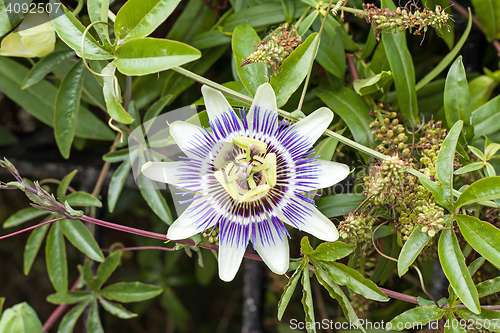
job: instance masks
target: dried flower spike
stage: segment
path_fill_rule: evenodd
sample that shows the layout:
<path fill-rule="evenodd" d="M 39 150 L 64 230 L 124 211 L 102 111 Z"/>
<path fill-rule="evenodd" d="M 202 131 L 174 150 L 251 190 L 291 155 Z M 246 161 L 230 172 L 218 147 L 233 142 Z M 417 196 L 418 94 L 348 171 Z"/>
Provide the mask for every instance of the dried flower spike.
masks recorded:
<path fill-rule="evenodd" d="M 426 32 L 429 26 L 434 28 L 438 32 L 442 27 L 446 25 L 450 17 L 438 4 L 436 7 L 434 12 L 425 8 L 422 10 L 417 9 L 413 12 L 405 8 L 398 7 L 395 11 L 391 11 L 387 8 L 378 8 L 371 4 L 363 4 L 364 11 L 363 16 L 368 23 L 373 23 L 374 27 L 374 33 L 379 41 L 381 32 L 391 30 L 395 28 L 399 31 L 403 31 L 407 29 L 416 29 L 412 34 L 419 35 Z"/>
<path fill-rule="evenodd" d="M 266 63 L 274 69 L 276 75 L 276 71 L 281 64 L 292 52 L 295 48 L 301 44 L 301 38 L 297 34 L 294 26 L 289 32 L 286 27 L 282 25 L 279 28 L 279 32 L 273 32 L 269 38 L 263 40 L 256 46 L 255 51 L 242 62 L 240 66 L 242 67 L 252 63 Z"/>

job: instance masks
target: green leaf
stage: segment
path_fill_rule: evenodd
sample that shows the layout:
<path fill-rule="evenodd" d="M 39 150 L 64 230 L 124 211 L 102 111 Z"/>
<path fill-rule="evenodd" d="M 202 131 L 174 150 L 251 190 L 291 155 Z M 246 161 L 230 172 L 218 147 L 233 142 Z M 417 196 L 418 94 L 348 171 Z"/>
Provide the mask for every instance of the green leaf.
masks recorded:
<path fill-rule="evenodd" d="M 53 224 L 47 238 L 46 247 L 46 261 L 48 274 L 51 282 L 57 292 L 62 295 L 66 295 L 68 287 L 68 272 L 66 256 L 66 251 L 63 234 L 59 224 L 60 220 L 53 223 Z"/>
<path fill-rule="evenodd" d="M 297 28 L 297 34 L 302 38 L 303 38 L 305 34 L 309 29 L 318 16 L 319 12 L 318 10 L 313 10 L 312 12 L 307 15 L 307 16 L 300 24 Z"/>
<path fill-rule="evenodd" d="M 100 264 L 97 270 L 96 285 L 98 289 L 100 289 L 119 265 L 121 259 L 122 253 L 121 251 L 115 251 L 110 254 L 106 257 L 105 261 Z"/>
<path fill-rule="evenodd" d="M 317 208 L 321 211 L 321 213 L 330 218 L 332 217 L 341 216 L 345 215 L 353 211 L 366 199 L 366 195 L 358 194 L 350 194 L 339 194 L 328 196 L 321 197 L 316 203 Z"/>
<path fill-rule="evenodd" d="M 9 217 L 3 224 L 3 228 L 8 228 L 20 225 L 21 224 L 31 220 L 40 216 L 46 215 L 50 212 L 47 211 L 34 208 L 29 207 L 31 208 L 26 208 L 18 211 Z"/>
<path fill-rule="evenodd" d="M 455 308 L 456 313 L 462 318 L 467 319 L 470 326 L 471 320 L 476 325 L 482 324 L 483 328 L 489 328 L 490 331 L 496 332 L 500 332 L 500 324 L 499 326 L 500 318 L 500 312 L 486 309 L 481 309 L 481 313 L 479 314 L 474 313 L 468 309 L 464 308 Z"/>
<path fill-rule="evenodd" d="M 457 239 L 453 231 L 449 230 L 443 230 L 440 237 L 438 247 L 439 258 L 444 272 L 456 294 L 467 308 L 476 313 L 480 313 L 480 305 L 477 291 L 467 267 Z"/>
<path fill-rule="evenodd" d="M 432 321 L 436 321 L 442 318 L 446 311 L 447 310 L 441 309 L 434 305 L 427 306 L 420 306 L 409 310 L 397 316 L 389 322 L 391 326 L 386 328 L 390 331 L 390 329 L 399 331 L 410 328 L 409 327 L 408 323 L 412 323 L 414 326 L 418 324 L 425 325 Z"/>
<path fill-rule="evenodd" d="M 108 13 L 110 0 L 88 0 L 87 2 L 88 12 L 91 22 L 96 22 L 100 21 L 104 22 L 108 22 Z M 108 26 L 103 24 L 96 24 L 94 27 L 103 43 L 108 45 L 112 44 L 109 38 Z"/>
<path fill-rule="evenodd" d="M 236 63 L 236 68 L 238 75 L 246 89 L 254 96 L 258 87 L 266 82 L 267 74 L 268 76 L 266 63 L 252 63 L 241 67 L 242 62 L 255 51 L 255 46 L 259 44 L 261 40 L 253 28 L 249 24 L 244 24 L 246 25 L 235 27 L 232 38 L 232 48 Z"/>
<path fill-rule="evenodd" d="M 302 275 L 303 295 L 302 299 L 302 303 L 306 316 L 305 318 L 307 330 L 309 332 L 316 332 L 315 325 L 314 307 L 313 306 L 312 294 L 309 273 L 309 265 L 304 265 L 304 271 Z"/>
<path fill-rule="evenodd" d="M 164 22 L 177 6 L 180 0 L 128 0 L 117 13 L 114 27 L 115 33 L 118 39 L 118 44 L 121 44 L 124 40 L 147 36 L 153 32 L 160 24 Z"/>
<path fill-rule="evenodd" d="M 78 269 L 79 269 L 82 280 L 82 281 L 90 290 L 94 291 L 98 291 L 97 285 L 96 283 L 96 279 L 93 274 L 91 266 L 91 261 L 86 259 L 83 265 L 78 265 Z"/>
<path fill-rule="evenodd" d="M 353 87 L 356 92 L 357 93 L 362 96 L 372 94 L 378 91 L 393 80 L 392 72 L 388 71 L 382 71 L 381 73 L 377 74 L 365 79 L 358 79 L 353 82 Z"/>
<path fill-rule="evenodd" d="M 107 162 L 114 163 L 126 161 L 130 159 L 130 155 L 129 154 L 130 152 L 128 148 L 124 148 L 126 149 L 123 149 L 107 153 L 103 155 L 103 160 Z"/>
<path fill-rule="evenodd" d="M 300 265 L 290 278 L 287 284 L 284 288 L 284 291 L 282 295 L 278 304 L 278 312 L 277 317 L 281 322 L 282 317 L 291 298 L 304 268 L 307 263 L 307 259 L 303 258 Z"/>
<path fill-rule="evenodd" d="M 301 241 L 301 246 L 300 250 L 302 254 L 307 256 L 308 255 L 312 254 L 313 250 L 313 249 L 310 244 L 307 236 L 304 236 Z"/>
<path fill-rule="evenodd" d="M 201 57 L 200 51 L 186 44 L 180 42 L 163 39 L 149 38 L 142 38 L 140 39 L 133 39 L 124 43 L 116 49 L 117 58 L 114 62 L 120 72 L 126 75 L 143 75 L 163 71 L 195 60 Z"/>
<path fill-rule="evenodd" d="M 340 115 L 349 128 L 356 142 L 369 146 L 373 144 L 374 140 L 370 126 L 369 126 L 372 120 L 370 116 L 369 117 L 370 108 L 363 99 L 363 98 L 347 87 L 342 87 L 338 90 L 334 90 L 329 86 L 321 86 L 313 89 L 313 92 L 331 109 L 337 114 Z"/>
<path fill-rule="evenodd" d="M 119 197 L 122 190 L 127 177 L 130 173 L 131 169 L 131 164 L 130 159 L 127 159 L 117 168 L 112 177 L 109 185 L 108 192 L 108 208 L 109 212 L 113 212 Z"/>
<path fill-rule="evenodd" d="M 49 303 L 56 304 L 73 304 L 83 302 L 90 299 L 92 297 L 90 292 L 88 291 L 68 291 L 66 295 L 64 296 L 61 295 L 57 293 L 52 294 L 48 296 L 47 295 L 47 300 Z"/>
<path fill-rule="evenodd" d="M 25 89 L 30 87 L 37 83 L 41 80 L 55 68 L 70 57 L 75 54 L 74 51 L 69 50 L 65 51 L 54 52 L 40 59 L 31 69 L 27 74 L 23 81 L 21 85 L 21 89 Z"/>
<path fill-rule="evenodd" d="M 315 55 L 314 50 L 316 42 L 317 33 L 313 33 L 298 47 L 287 57 L 277 71 L 277 74 L 271 77 L 270 83 L 276 93 L 277 103 L 277 107 L 281 107 L 287 102 L 290 97 L 299 87 L 306 76 L 309 69 L 309 66 Z M 236 14 L 243 12 L 242 10 Z"/>
<path fill-rule="evenodd" d="M 337 284 L 349 286 L 353 291 L 362 295 L 366 298 L 378 301 L 385 302 L 390 299 L 371 281 L 365 278 L 357 271 L 342 264 L 334 262 L 320 262 L 319 265 L 324 268 L 330 278 L 334 280 Z"/>
<path fill-rule="evenodd" d="M 218 30 L 211 30 L 200 34 L 195 37 L 192 43 L 192 46 L 200 50 L 223 45 L 231 43 L 231 37 L 224 34 Z"/>
<path fill-rule="evenodd" d="M 457 222 L 464 238 L 474 249 L 490 262 L 497 267 L 500 267 L 500 230 L 489 223 L 481 221 L 475 217 L 464 215 L 456 215 Z"/>
<path fill-rule="evenodd" d="M 444 99 L 444 108 L 448 127 L 451 128 L 458 120 L 462 120 L 464 123 L 463 133 L 465 139 L 470 140 L 474 135 L 474 129 L 471 125 L 471 115 L 469 87 L 467 81 L 465 69 L 462 62 L 462 57 L 460 56 L 453 64 L 448 72 L 445 84 Z"/>
<path fill-rule="evenodd" d="M 183 9 L 181 14 L 177 17 L 174 24 L 168 33 L 166 38 L 179 41 L 190 44 L 194 47 L 196 47 L 193 42 L 196 36 L 202 33 L 221 27 L 217 24 L 213 24 L 218 20 L 214 10 L 208 6 L 201 0 L 189 0 Z M 220 19 L 219 23 L 224 22 L 225 18 L 233 11 L 227 11 Z M 230 36 L 226 36 L 228 39 L 228 44 L 232 38 Z"/>
<path fill-rule="evenodd" d="M 46 80 L 42 80 L 29 88 L 22 90 L 19 88 L 23 79 L 28 74 L 28 69 L 18 62 L 6 57 L 0 57 L 0 66 L 2 69 L 0 72 L 0 91 L 3 93 L 37 119 L 49 126 L 54 127 L 54 112 L 56 96 L 58 89 Z M 78 113 L 76 125 L 76 136 L 82 138 L 98 140 L 114 140 L 115 135 L 107 125 L 106 125 L 87 109 L 80 105 L 80 109 Z"/>
<path fill-rule="evenodd" d="M 129 124 L 133 122 L 134 118 L 130 115 L 127 112 L 124 108 L 121 103 L 121 96 L 120 87 L 116 79 L 115 74 L 116 66 L 114 63 L 110 63 L 102 70 L 101 74 L 106 75 L 104 78 L 103 93 L 106 105 L 107 110 L 111 118 L 117 121 L 125 124 Z"/>
<path fill-rule="evenodd" d="M 46 224 L 33 230 L 30 235 L 26 244 L 24 254 L 24 260 L 23 271 L 26 276 L 29 273 L 36 256 L 37 255 L 42 244 L 43 240 L 50 225 Z"/>
<path fill-rule="evenodd" d="M 137 314 L 130 312 L 123 307 L 122 305 L 115 303 L 113 303 L 99 297 L 99 301 L 105 310 L 114 315 L 122 319 L 128 319 L 132 318 L 137 317 Z"/>
<path fill-rule="evenodd" d="M 463 121 L 459 120 L 453 126 L 446 137 L 442 145 L 436 161 L 436 169 L 437 177 L 442 185 L 444 197 L 447 204 L 446 208 L 448 209 L 453 206 L 452 192 L 453 188 L 453 175 L 455 151 L 459 136 L 461 132 Z"/>
<path fill-rule="evenodd" d="M 468 267 L 468 269 L 471 275 L 471 277 L 481 268 L 485 261 L 485 258 L 483 257 L 479 257 L 471 263 Z"/>
<path fill-rule="evenodd" d="M 88 317 L 87 325 L 88 333 L 104 333 L 99 315 L 99 311 L 97 301 L 95 298 L 91 303 L 90 306 L 90 311 Z"/>
<path fill-rule="evenodd" d="M 57 333 L 72 333 L 76 323 L 79 318 L 82 314 L 83 312 L 90 302 L 90 298 L 89 300 L 82 302 L 81 303 L 77 305 L 66 314 L 61 321 L 60 325 L 59 325 Z"/>
<path fill-rule="evenodd" d="M 276 3 L 267 3 L 257 6 L 243 9 L 234 13 L 226 19 L 223 30 L 226 32 L 232 32 L 238 26 L 248 24 L 253 27 L 261 27 L 273 25 L 283 22 L 286 20 L 281 2 Z M 297 2 L 295 5 L 295 11 L 294 18 L 298 18 L 303 13 L 305 6 L 302 2 Z"/>
<path fill-rule="evenodd" d="M 285 17 L 286 22 L 290 24 L 292 23 L 294 19 L 295 5 L 293 0 L 281 0 Z"/>
<path fill-rule="evenodd" d="M 89 206 L 102 207 L 102 204 L 99 199 L 96 198 L 90 194 L 85 192 L 78 191 L 76 192 L 70 193 L 66 198 L 66 199 L 71 206 Z"/>
<path fill-rule="evenodd" d="M 421 227 L 416 227 L 413 231 L 408 239 L 405 243 L 400 253 L 398 260 L 397 266 L 398 270 L 398 274 L 400 277 L 406 273 L 417 257 L 429 242 L 430 238 L 427 234 L 420 231 Z"/>
<path fill-rule="evenodd" d="M 19 4 L 19 8 L 23 8 L 24 4 L 30 5 L 33 0 L 4 0 L 0 2 L 0 37 L 2 37 L 18 25 L 22 21 L 26 14 L 26 12 L 21 10 L 17 11 L 12 8 L 14 4 Z M 7 12 L 6 8 L 10 6 L 10 12 Z"/>
<path fill-rule="evenodd" d="M 138 282 L 132 282 L 128 283 L 124 282 L 120 282 L 109 286 L 102 289 L 101 294 L 108 299 L 113 300 L 124 303 L 135 302 L 143 301 L 157 296 L 162 292 L 162 288 L 152 285 L 145 284 Z"/>
<path fill-rule="evenodd" d="M 138 178 L 139 187 L 141 194 L 149 206 L 162 221 L 169 225 L 173 222 L 170 211 L 165 199 L 152 180 L 145 177 L 141 174 Z"/>
<path fill-rule="evenodd" d="M 480 298 L 500 292 L 500 276 L 478 283 L 476 287 Z"/>
<path fill-rule="evenodd" d="M 489 177 L 483 178 L 475 182 L 469 186 L 463 192 L 455 203 L 455 209 L 458 209 L 463 206 L 483 201 L 498 199 L 500 198 L 500 176 L 496 177 Z"/>
<path fill-rule="evenodd" d="M 341 36 L 341 34 L 336 34 L 334 39 L 331 40 L 327 34 L 322 34 L 321 39 L 316 57 L 316 61 L 327 71 L 335 76 L 343 81 L 346 67 L 345 55 L 345 51 Z M 314 30 L 320 30 L 321 24 L 319 20 L 316 20 L 313 25 Z"/>
<path fill-rule="evenodd" d="M 57 190 L 57 198 L 63 201 L 65 200 L 67 190 L 71 182 L 78 171 L 79 170 L 75 169 L 63 178 L 59 184 Z"/>
<path fill-rule="evenodd" d="M 56 12 L 56 9 L 49 13 L 52 25 L 53 25 L 59 37 L 72 49 L 76 52 L 79 57 L 82 57 L 81 50 L 81 44 L 85 28 L 77 18 L 58 0 L 49 0 L 53 8 L 59 8 Z M 114 56 L 99 45 L 99 44 L 90 33 L 87 33 L 84 40 L 84 51 L 86 59 L 95 60 L 103 60 L 112 59 Z M 62 9 L 63 14 L 60 13 Z"/>
<path fill-rule="evenodd" d="M 57 144 L 61 153 L 64 158 L 69 158 L 71 146 L 75 135 L 77 116 L 80 105 L 80 101 L 85 73 L 83 61 L 78 61 L 72 68 L 64 78 L 60 86 L 56 97 L 54 119 L 54 132 Z"/>
<path fill-rule="evenodd" d="M 330 243 L 322 243 L 309 255 L 315 259 L 325 261 L 335 261 L 339 259 L 347 256 L 355 250 L 356 245 L 351 245 L 338 241 Z"/>
<path fill-rule="evenodd" d="M 485 162 L 474 162 L 458 169 L 454 172 L 455 174 L 456 175 L 463 174 L 475 171 L 483 168 L 485 164 L 483 163 Z"/>
<path fill-rule="evenodd" d="M 0 321 L 0 332 L 4 333 L 43 333 L 43 329 L 42 324 L 33 308 L 25 302 L 14 305 L 13 307 L 7 309 L 3 312 L 2 317 Z"/>
<path fill-rule="evenodd" d="M 500 114 L 498 111 L 500 108 L 500 96 L 497 96 L 472 112 L 472 123 L 474 124 L 476 136 L 475 134 L 476 139 L 483 135 L 489 135 L 496 132 L 500 129 Z"/>
<path fill-rule="evenodd" d="M 415 84 L 415 71 L 411 55 L 408 50 L 406 43 L 405 32 L 400 32 L 394 33 L 391 31 L 382 33 L 382 39 L 388 61 L 394 77 L 394 81 L 398 100 L 399 108 L 404 120 L 408 120 L 415 124 L 419 123 L 418 114 L 418 108 Z"/>
<path fill-rule="evenodd" d="M 159 115 L 168 104 L 170 101 L 172 96 L 168 95 L 161 98 L 157 101 L 148 109 L 144 115 L 143 119 L 143 123 L 145 123 L 151 120 Z M 147 126 L 146 127 L 146 134 L 151 126 L 151 125 Z"/>
<path fill-rule="evenodd" d="M 472 0 L 472 2 L 477 18 L 488 41 L 491 42 L 496 39 L 500 38 L 500 5 L 497 1 L 493 0 Z"/>
<path fill-rule="evenodd" d="M 67 219 L 60 221 L 60 226 L 63 232 L 66 237 L 73 245 L 87 256 L 92 259 L 100 262 L 104 261 L 104 256 L 99 246 L 95 240 L 93 236 L 85 225 L 81 221 L 77 220 L 71 220 Z"/>
<path fill-rule="evenodd" d="M 470 104 L 471 110 L 475 110 L 486 103 L 490 99 L 491 95 L 498 85 L 500 83 L 496 74 L 493 78 L 491 75 L 482 75 L 472 80 L 469 84 L 470 98 Z M 497 71 L 495 74 L 499 72 Z"/>
<path fill-rule="evenodd" d="M 337 300 L 342 308 L 345 317 L 352 323 L 358 323 L 358 317 L 355 311 L 352 306 L 350 301 L 339 286 L 328 276 L 320 266 L 313 262 L 315 270 L 315 274 L 318 281 L 329 293 L 331 297 Z M 364 332 L 366 332 L 362 325 L 357 327 Z"/>
<path fill-rule="evenodd" d="M 467 26 L 465 30 L 460 39 L 450 52 L 441 60 L 439 64 L 417 83 L 416 88 L 417 91 L 425 87 L 444 70 L 448 67 L 448 66 L 455 58 L 458 53 L 462 48 L 470 33 L 472 25 L 472 16 L 469 8 L 469 18 Z M 474 126 L 477 123 L 473 122 Z"/>
<path fill-rule="evenodd" d="M 492 143 L 486 146 L 484 154 L 486 160 L 490 160 L 497 152 L 500 148 L 500 144 L 498 143 Z"/>
<path fill-rule="evenodd" d="M 331 137 L 327 137 L 318 142 L 318 143 L 314 148 L 314 150 L 313 157 L 317 157 L 322 160 L 331 161 L 335 153 L 338 144 L 338 140 L 335 139 Z M 341 129 L 335 133 L 342 135 L 345 130 L 345 128 Z"/>

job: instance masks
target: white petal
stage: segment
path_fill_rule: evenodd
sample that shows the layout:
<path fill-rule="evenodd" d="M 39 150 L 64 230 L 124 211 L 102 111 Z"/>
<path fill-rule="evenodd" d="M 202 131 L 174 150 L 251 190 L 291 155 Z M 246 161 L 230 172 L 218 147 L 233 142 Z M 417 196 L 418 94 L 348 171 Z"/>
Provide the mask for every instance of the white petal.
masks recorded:
<path fill-rule="evenodd" d="M 176 121 L 170 124 L 170 134 L 174 139 L 176 143 L 187 156 L 193 159 L 196 155 L 192 154 L 189 150 L 198 148 L 195 143 L 194 135 L 200 132 L 201 128 L 200 127 L 190 123 L 182 121 Z"/>
<path fill-rule="evenodd" d="M 332 111 L 326 107 L 322 107 L 312 113 L 305 118 L 301 120 L 293 126 L 292 130 L 299 132 L 300 135 L 307 138 L 310 144 L 312 144 L 317 141 L 317 140 L 329 126 L 332 120 L 334 115 Z"/>
<path fill-rule="evenodd" d="M 262 124 L 265 120 L 264 116 L 266 109 L 268 112 L 266 118 L 274 115 L 278 113 L 278 108 L 277 108 L 275 92 L 274 91 L 270 84 L 266 83 L 257 88 L 256 93 L 249 111 L 247 115 L 247 119 L 250 129 L 252 129 L 254 120 L 255 107 L 260 107 L 259 118 L 259 124 Z M 277 117 L 275 123 L 275 129 L 278 123 Z"/>
<path fill-rule="evenodd" d="M 272 233 L 274 240 L 274 244 L 272 241 L 268 244 L 263 245 L 259 239 L 252 240 L 255 249 L 269 268 L 275 273 L 280 275 L 284 274 L 288 270 L 289 264 L 289 249 L 288 240 L 286 235 L 281 235 L 281 240 L 275 228 L 271 222 L 271 226 Z M 259 232 L 257 228 L 257 237 L 259 237 Z"/>
<path fill-rule="evenodd" d="M 349 167 L 347 165 L 340 163 L 318 159 L 316 162 L 318 162 L 319 171 L 318 178 L 314 180 L 319 183 L 318 188 L 324 188 L 329 187 L 345 179 L 349 175 L 350 171 Z"/>
<path fill-rule="evenodd" d="M 141 171 L 146 177 L 155 181 L 159 182 L 168 183 L 173 185 L 177 185 L 181 182 L 178 176 L 178 169 L 180 166 L 180 162 L 147 162 L 142 166 Z"/>
<path fill-rule="evenodd" d="M 232 245 L 229 239 L 228 243 L 220 241 L 218 262 L 219 274 L 220 279 L 224 281 L 229 282 L 233 280 L 241 264 L 246 248 L 247 247 L 240 244 L 237 246 L 235 241 Z"/>
<path fill-rule="evenodd" d="M 226 99 L 221 92 L 212 88 L 208 86 L 204 85 L 201 89 L 205 104 L 207 113 L 210 121 L 214 121 L 216 118 L 220 118 L 221 114 L 230 112 L 234 113 L 234 111 Z M 241 122 L 238 118 L 238 122 L 241 129 L 242 127 Z"/>
<path fill-rule="evenodd" d="M 339 235 L 336 226 L 314 206 L 300 199 L 296 198 L 296 200 L 300 202 L 302 206 L 304 206 L 310 210 L 310 215 L 306 215 L 298 226 L 299 229 L 312 235 L 319 239 L 327 241 L 332 242 L 338 239 Z M 283 214 L 276 209 L 275 211 L 282 220 L 286 223 L 294 227 L 296 227 L 293 223 L 288 220 Z"/>
<path fill-rule="evenodd" d="M 198 216 L 192 208 L 207 200 L 205 198 L 201 198 L 194 201 L 173 223 L 169 228 L 166 235 L 167 239 L 178 240 L 188 238 L 211 227 L 215 224 L 217 219 L 213 219 L 213 222 L 208 226 L 203 228 L 203 230 L 199 230 L 199 227 L 196 223 Z"/>

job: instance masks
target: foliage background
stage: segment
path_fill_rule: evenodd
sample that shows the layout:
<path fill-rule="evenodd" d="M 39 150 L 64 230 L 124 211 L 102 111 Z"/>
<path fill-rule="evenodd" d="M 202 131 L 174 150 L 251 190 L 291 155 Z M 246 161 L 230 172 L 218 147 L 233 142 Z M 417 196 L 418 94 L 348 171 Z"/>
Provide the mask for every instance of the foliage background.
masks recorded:
<path fill-rule="evenodd" d="M 271 273 L 259 263 L 246 265 L 231 284 L 223 283 L 217 278 L 215 261 L 208 250 L 202 250 L 206 268 L 200 269 L 196 255 L 189 259 L 183 251 L 169 252 L 146 250 L 124 253 L 122 263 L 109 282 L 140 281 L 161 286 L 164 290 L 160 296 L 148 301 L 125 306 L 130 310 L 139 314 L 138 318 L 122 320 L 103 312 L 100 317 L 106 332 L 172 332 L 176 331 L 223 332 L 238 332 L 249 327 L 243 322 L 244 304 L 251 296 L 243 289 L 250 284 L 245 278 L 263 275 L 263 280 L 254 285 L 254 292 L 263 296 L 258 318 L 266 332 L 288 332 L 287 325 L 290 318 L 304 318 L 298 291 L 294 297 L 280 325 L 276 318 L 276 305 L 287 279 Z M 0 72 L 0 119 L 0 153 L 15 164 L 22 175 L 31 179 L 61 179 L 73 170 L 79 170 L 70 186 L 80 191 L 91 192 L 98 178 L 103 163 L 102 156 L 109 151 L 110 141 L 75 139 L 69 160 L 62 157 L 55 139 L 53 129 L 30 115 L 37 112 L 36 107 L 27 111 L 7 96 L 17 92 L 6 91 L 7 63 L 3 57 Z M 180 1 L 171 15 L 149 36 L 182 41 L 202 50 L 202 58 L 195 63 L 201 75 L 218 83 L 223 83 L 236 80 L 234 69 L 230 37 L 219 34 L 217 40 L 218 46 L 203 48 L 196 36 L 210 29 L 229 8 L 248 5 L 257 8 L 269 5 L 268 1 L 234 1 L 222 3 L 204 3 L 198 0 Z M 0 295 L 6 298 L 4 309 L 26 300 L 35 309 L 43 323 L 57 306 L 46 303 L 46 296 L 54 292 L 46 271 L 43 249 L 39 254 L 29 275 L 23 275 L 23 249 L 30 234 L 26 233 L 0 243 L 1 258 Z M 172 110 L 196 102 L 200 97 L 200 84 L 170 70 L 144 76 L 132 77 L 131 97 L 143 116 L 149 106 L 171 92 L 176 97 L 168 101 L 163 111 Z M 151 211 L 129 175 L 113 213 L 108 212 L 107 201 L 109 183 L 118 164 L 114 163 L 107 175 L 100 197 L 105 207 L 96 209 L 97 216 L 104 220 L 160 233 L 166 232 L 166 224 Z M 498 69 L 497 49 L 475 25 L 460 52 L 470 82 L 473 78 L 483 74 L 484 67 L 494 72 Z M 436 66 L 449 51 L 445 41 L 430 28 L 425 37 L 407 34 L 408 47 L 413 59 L 417 82 Z M 303 109 L 306 114 L 324 103 L 310 91 L 317 86 L 328 84 L 349 86 L 353 76 L 348 67 L 343 81 L 334 78 L 319 64 L 315 62 Z M 128 246 L 158 245 L 157 241 L 96 227 L 95 238 L 104 250 L 118 243 Z M 425 118 L 443 119 L 442 102 L 443 85 L 419 97 L 419 109 Z M 27 206 L 30 201 L 20 192 L 0 190 L 0 222 Z M 83 94 L 82 103 L 104 122 L 108 119 L 107 114 L 100 111 L 93 96 L 103 105 L 101 89 L 90 73 L 86 74 L 84 86 L 88 92 Z M 313 285 L 318 318 L 338 318 L 342 316 L 337 305 L 319 285 Z M 412 305 L 393 300 L 385 304 L 371 304 L 367 316 L 373 320 L 389 320 Z M 362 46 L 372 32 L 367 22 L 346 13 L 344 22 L 353 40 Z M 413 275 L 401 280 L 395 274 L 384 284 L 387 288 L 414 295 L 421 293 Z M 445 296 L 438 284 L 444 281 L 436 275 L 435 254 L 426 253 L 427 260 L 422 268 L 428 287 Z M 79 274 L 76 268 L 84 259 L 79 251 L 68 244 L 69 284 L 73 283 Z M 450 22 L 454 36 L 450 40 L 459 40 L 468 21 L 452 8 L 454 23 Z M 65 62 L 45 78 L 59 87 L 72 62 Z M 359 155 L 344 147 L 340 161 L 362 165 Z M 296 109 L 302 89 L 301 85 L 282 109 L 292 112 Z M 296 232 L 291 243 L 291 258 L 300 257 L 298 241 L 302 235 Z M 260 38 L 278 25 L 278 21 L 258 28 Z M 78 16 L 85 25 L 90 24 L 85 5 Z M 111 3 L 111 9 L 115 14 L 123 6 L 124 0 Z M 30 69 L 30 61 L 23 58 L 9 59 Z M 493 87 L 487 100 L 498 95 L 497 78 Z M 125 76 L 119 74 L 118 78 L 123 91 L 127 85 Z M 349 6 L 360 8 L 361 1 L 350 0 Z M 492 132 L 492 141 L 499 141 L 498 128 Z M 1 179 L 7 180 L 10 174 L 0 168 Z M 74 332 L 83 332 L 87 328 L 80 322 Z M 59 39 L 55 50 L 68 49 Z M 473 7 L 469 1 L 456 1 L 464 7 Z M 26 74 L 18 73 L 17 79 L 20 84 Z M 56 191 L 57 185 L 48 183 L 52 193 Z M 66 2 L 74 9 L 78 3 Z M 439 77 L 444 79 L 447 74 L 444 70 Z M 441 1 L 428 1 L 430 6 Z"/>

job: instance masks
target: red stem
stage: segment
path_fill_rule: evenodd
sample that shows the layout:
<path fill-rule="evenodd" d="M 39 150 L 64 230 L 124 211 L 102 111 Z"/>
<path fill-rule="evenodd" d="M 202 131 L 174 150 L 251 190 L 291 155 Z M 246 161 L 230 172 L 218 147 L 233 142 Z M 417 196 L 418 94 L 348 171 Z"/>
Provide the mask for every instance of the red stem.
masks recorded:
<path fill-rule="evenodd" d="M 63 314 L 67 307 L 66 303 L 59 305 L 50 316 L 44 324 L 43 327 L 43 332 L 48 332 L 48 331 L 62 314 Z M 71 291 L 75 291 L 80 280 L 79 276 L 70 290 Z"/>
<path fill-rule="evenodd" d="M 68 219 L 65 217 L 60 217 L 62 218 L 58 218 L 44 222 L 38 224 L 21 230 L 5 235 L 0 237 L 0 240 L 3 239 L 20 234 L 25 232 L 39 227 L 47 224 L 61 220 Z"/>

